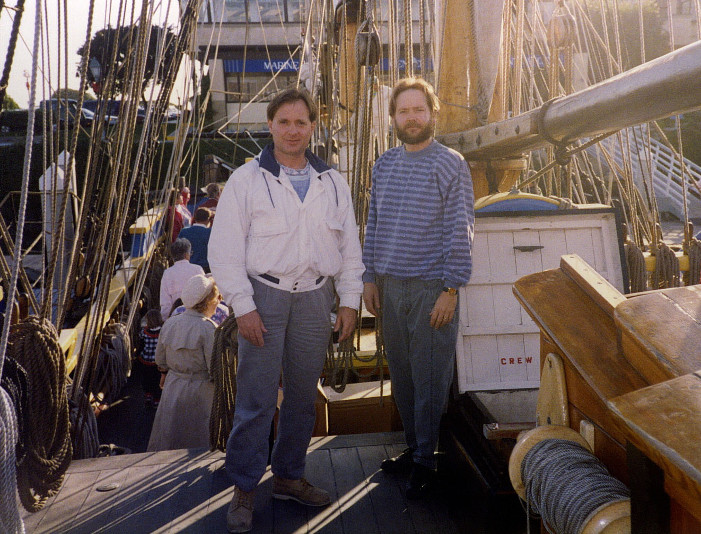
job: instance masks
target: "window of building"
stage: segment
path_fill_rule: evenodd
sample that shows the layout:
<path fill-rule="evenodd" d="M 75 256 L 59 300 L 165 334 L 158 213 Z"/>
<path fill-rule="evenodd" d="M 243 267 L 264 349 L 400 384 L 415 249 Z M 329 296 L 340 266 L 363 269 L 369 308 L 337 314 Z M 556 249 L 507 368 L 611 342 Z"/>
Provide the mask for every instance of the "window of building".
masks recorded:
<path fill-rule="evenodd" d="M 226 101 L 230 103 L 248 102 L 255 98 L 258 101 L 268 101 L 279 91 L 295 85 L 297 81 L 297 72 L 279 73 L 273 82 L 269 73 L 227 73 L 225 78 L 226 88 Z"/>
<path fill-rule="evenodd" d="M 233 23 L 258 22 L 274 23 L 287 22 L 300 22 L 302 15 L 301 0 L 223 0 L 205 0 L 202 5 L 200 23 Z"/>

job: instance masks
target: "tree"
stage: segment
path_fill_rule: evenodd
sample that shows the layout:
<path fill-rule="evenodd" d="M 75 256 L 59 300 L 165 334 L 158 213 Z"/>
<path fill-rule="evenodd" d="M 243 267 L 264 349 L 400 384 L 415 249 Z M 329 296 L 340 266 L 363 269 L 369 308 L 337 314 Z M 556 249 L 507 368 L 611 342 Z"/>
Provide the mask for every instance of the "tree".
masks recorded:
<path fill-rule="evenodd" d="M 112 92 L 117 95 L 122 95 L 127 90 L 131 65 L 137 56 L 137 45 L 139 33 L 139 25 L 133 25 L 116 28 L 108 27 L 95 33 L 90 42 L 86 42 L 77 52 L 82 57 L 86 47 L 90 44 L 90 54 L 86 82 L 86 88 L 92 88 L 97 94 L 101 92 L 106 81 L 112 79 Z M 161 27 L 153 25 L 149 34 L 145 69 L 143 78 L 140 82 L 140 91 L 142 95 L 149 83 L 153 80 L 157 83 L 163 83 L 167 74 L 163 67 L 169 64 L 175 52 L 175 44 L 176 36 L 169 27 Z M 166 32 L 162 56 L 156 57 L 159 50 L 159 45 L 162 40 L 163 32 Z"/>
<path fill-rule="evenodd" d="M 66 88 L 62 88 L 55 91 L 54 92 L 51 97 L 53 99 L 57 99 L 78 100 L 81 92 L 82 91 L 74 89 Z M 84 100 L 94 100 L 94 97 L 86 93 L 84 95 Z"/>
<path fill-rule="evenodd" d="M 5 95 L 1 108 L 3 110 L 11 110 L 20 109 L 20 107 L 14 99 L 8 95 Z"/>
<path fill-rule="evenodd" d="M 670 51 L 668 35 L 663 27 L 663 18 L 656 0 L 643 0 L 641 4 L 637 2 L 623 2 L 608 0 L 587 0 L 584 4 L 584 9 L 600 37 L 605 40 L 604 25 L 604 18 L 602 18 L 602 6 L 608 32 L 608 38 L 612 46 L 611 53 L 615 53 L 615 47 L 616 35 L 620 36 L 622 60 L 622 70 L 627 70 L 642 63 L 641 44 L 641 39 L 644 39 L 645 61 L 649 61 Z M 605 73 L 603 77 L 608 77 L 617 73 Z M 617 14 L 618 29 L 614 23 Z M 642 13 L 642 31 L 640 21 L 640 13 Z"/>

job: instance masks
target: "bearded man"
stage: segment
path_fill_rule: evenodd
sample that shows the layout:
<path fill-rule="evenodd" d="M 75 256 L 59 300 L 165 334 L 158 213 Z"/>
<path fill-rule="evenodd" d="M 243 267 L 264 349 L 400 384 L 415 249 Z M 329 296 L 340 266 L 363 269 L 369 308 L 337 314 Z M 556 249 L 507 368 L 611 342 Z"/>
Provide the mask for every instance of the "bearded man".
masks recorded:
<path fill-rule="evenodd" d="M 410 474 L 406 497 L 413 498 L 425 497 L 435 483 L 435 457 L 441 416 L 445 408 L 453 376 L 458 323 L 458 289 L 469 281 L 471 270 L 471 251 L 474 222 L 472 181 L 467 163 L 459 153 L 440 144 L 433 138 L 439 102 L 431 85 L 422 79 L 408 78 L 399 81 L 393 90 L 388 110 L 395 132 L 404 145 L 388 150 L 378 159 L 373 169 L 371 195 L 363 256 L 365 266 L 363 298 L 368 311 L 375 315 L 382 313 L 383 332 L 394 397 L 403 423 L 407 449 L 398 457 L 385 460 L 381 465 L 384 472 Z"/>

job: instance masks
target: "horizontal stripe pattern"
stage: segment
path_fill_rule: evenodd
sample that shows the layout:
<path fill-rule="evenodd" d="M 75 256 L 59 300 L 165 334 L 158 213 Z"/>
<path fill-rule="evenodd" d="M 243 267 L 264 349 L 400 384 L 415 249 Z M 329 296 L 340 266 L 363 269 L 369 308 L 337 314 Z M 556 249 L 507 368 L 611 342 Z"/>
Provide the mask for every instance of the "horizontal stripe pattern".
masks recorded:
<path fill-rule="evenodd" d="M 403 146 L 388 150 L 377 161 L 373 169 L 371 197 L 362 262 L 366 265 L 365 281 L 373 281 L 375 274 L 401 278 L 440 279 L 452 287 L 458 287 L 468 283 L 471 272 L 471 249 L 474 223 L 472 182 L 467 164 L 459 153 L 435 142 L 419 152 L 407 152 Z"/>

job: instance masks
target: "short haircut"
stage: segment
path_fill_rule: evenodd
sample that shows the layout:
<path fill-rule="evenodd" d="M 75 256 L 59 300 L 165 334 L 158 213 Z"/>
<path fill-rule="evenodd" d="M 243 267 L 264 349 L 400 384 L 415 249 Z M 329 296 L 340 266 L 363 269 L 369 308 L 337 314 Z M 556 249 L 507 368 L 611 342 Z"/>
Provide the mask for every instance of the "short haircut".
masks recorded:
<path fill-rule="evenodd" d="M 431 84 L 421 78 L 416 78 L 410 77 L 399 80 L 393 89 L 389 104 L 389 113 L 390 117 L 394 117 L 396 110 L 396 101 L 399 95 L 403 92 L 410 89 L 415 89 L 421 91 L 425 95 L 427 105 L 432 114 L 439 111 L 440 105 L 438 98 Z"/>
<path fill-rule="evenodd" d="M 188 239 L 184 238 L 178 238 L 171 244 L 171 254 L 176 262 L 183 259 L 186 259 L 186 256 L 191 253 L 191 243 Z"/>
<path fill-rule="evenodd" d="M 213 183 L 208 184 L 206 187 L 206 193 L 209 198 L 213 198 L 218 197 L 221 192 L 221 188 L 218 184 L 213 182 Z"/>
<path fill-rule="evenodd" d="M 144 316 L 146 323 L 146 327 L 150 329 L 155 329 L 163 324 L 163 320 L 159 309 L 150 309 Z"/>
<path fill-rule="evenodd" d="M 282 105 L 302 100 L 308 109 L 310 122 L 316 122 L 317 118 L 317 108 L 309 93 L 303 90 L 292 88 L 283 91 L 274 97 L 267 106 L 267 119 L 272 122 L 277 112 Z"/>
<path fill-rule="evenodd" d="M 195 211 L 194 216 L 194 221 L 198 223 L 202 223 L 207 222 L 210 220 L 212 213 L 208 208 L 200 207 Z"/>

